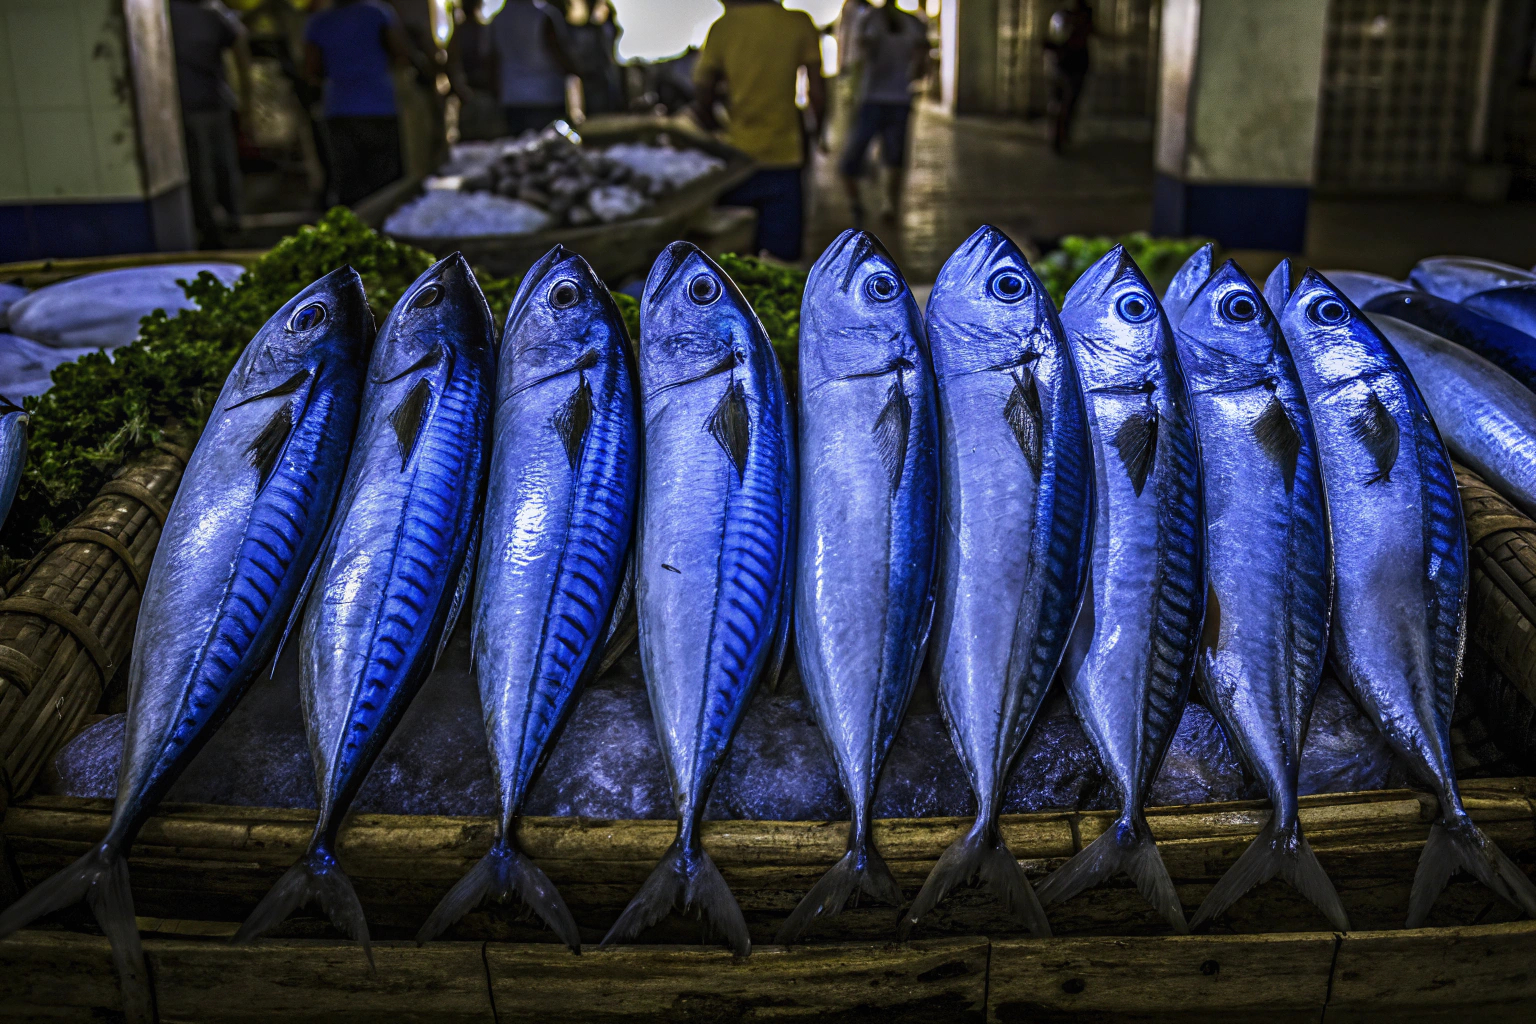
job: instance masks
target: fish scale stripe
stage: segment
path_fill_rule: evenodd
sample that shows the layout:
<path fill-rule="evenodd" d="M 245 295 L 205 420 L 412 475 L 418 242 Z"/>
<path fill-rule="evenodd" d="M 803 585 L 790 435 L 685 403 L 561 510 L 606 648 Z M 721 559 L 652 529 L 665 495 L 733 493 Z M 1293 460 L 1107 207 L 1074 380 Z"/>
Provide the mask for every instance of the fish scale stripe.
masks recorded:
<path fill-rule="evenodd" d="M 258 571 L 278 582 L 287 574 L 303 538 L 318 481 L 315 465 L 322 453 L 322 440 L 332 428 L 337 414 L 335 398 L 319 380 L 305 414 L 290 434 L 283 458 L 256 497 L 233 574 L 207 642 L 191 673 L 192 683 L 184 696 L 178 723 L 161 753 L 153 777 L 160 777 L 185 746 L 193 740 L 219 704 L 233 676 L 240 667 L 271 608 L 273 592 L 256 585 L 252 575 Z"/>
<path fill-rule="evenodd" d="M 596 392 L 614 397 L 597 405 L 583 449 L 571 502 L 571 515 L 549 606 L 546 631 L 538 656 L 511 797 L 519 805 L 554 727 L 559 722 L 605 625 L 598 613 L 610 609 L 617 589 L 625 553 L 614 542 L 620 532 L 614 524 L 623 520 L 626 510 L 623 490 L 614 483 L 631 465 L 630 446 L 623 423 L 630 398 L 618 359 L 610 359 Z M 605 587 L 573 563 L 589 566 L 608 581 Z M 548 646 L 550 638 L 559 640 L 559 649 Z M 570 617 L 573 605 L 581 614 Z"/>
<path fill-rule="evenodd" d="M 1297 735 L 1286 736 L 1288 757 L 1299 764 L 1301 736 L 1308 716 L 1294 714 L 1309 707 L 1321 672 L 1328 618 L 1327 523 L 1324 515 L 1321 470 L 1313 443 L 1301 445 L 1293 478 L 1288 558 L 1297 571 L 1287 574 L 1290 584 L 1287 594 L 1286 623 L 1288 627 L 1286 648 L 1291 707 L 1284 708 L 1284 716 L 1274 721 L 1292 721 L 1300 730 Z"/>
<path fill-rule="evenodd" d="M 1430 584 L 1433 622 L 1434 698 L 1442 748 L 1449 751 L 1448 728 L 1453 716 L 1455 693 L 1461 660 L 1467 560 L 1465 528 L 1456 483 L 1448 460 L 1423 408 L 1414 408 L 1414 440 L 1418 450 L 1425 504 L 1427 554 L 1437 561 L 1440 569 Z"/>

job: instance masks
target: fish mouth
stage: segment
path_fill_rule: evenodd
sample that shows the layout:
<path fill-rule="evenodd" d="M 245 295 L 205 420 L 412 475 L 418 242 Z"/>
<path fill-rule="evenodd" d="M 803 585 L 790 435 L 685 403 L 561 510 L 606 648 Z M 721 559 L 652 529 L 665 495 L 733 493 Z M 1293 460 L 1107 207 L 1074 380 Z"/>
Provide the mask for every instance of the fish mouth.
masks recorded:
<path fill-rule="evenodd" d="M 687 385 L 699 382 L 729 371 L 740 365 L 741 359 L 733 350 L 715 364 L 700 373 L 684 379 L 659 385 L 650 392 L 652 396 Z"/>
<path fill-rule="evenodd" d="M 644 298 L 647 303 L 655 302 L 665 292 L 675 276 L 695 255 L 703 258 L 703 253 L 697 246 L 685 241 L 674 241 L 665 248 L 653 266 L 644 291 Z"/>
<path fill-rule="evenodd" d="M 837 291 L 847 293 L 852 285 L 854 276 L 865 263 L 876 258 L 882 259 L 894 268 L 897 263 L 882 242 L 874 235 L 866 231 L 849 229 L 842 232 L 816 263 L 808 276 L 807 291 L 816 288 L 823 277 L 837 277 Z"/>
<path fill-rule="evenodd" d="M 903 355 L 892 360 L 882 367 L 873 370 L 848 373 L 830 379 L 838 381 L 844 381 L 860 379 L 878 378 L 894 373 L 913 370 L 916 365 L 912 360 Z"/>
<path fill-rule="evenodd" d="M 1153 290 L 1123 245 L 1117 245 L 1088 269 L 1069 289 L 1062 306 L 1063 314 L 1069 309 L 1100 297 L 1114 285 L 1123 280 L 1130 280 L 1152 294 Z"/>
<path fill-rule="evenodd" d="M 523 392 L 542 384 L 576 372 L 588 370 L 598 366 L 599 356 L 596 350 L 588 348 L 568 367 L 554 371 L 534 379 L 515 386 L 502 401 L 504 402 Z"/>
<path fill-rule="evenodd" d="M 581 258 L 558 243 L 553 247 L 532 266 L 524 276 L 510 306 L 503 332 L 504 339 L 512 336 L 524 317 L 532 299 L 549 276 L 567 263 Z"/>
<path fill-rule="evenodd" d="M 227 412 L 267 398 L 291 396 L 302 391 L 307 392 L 312 389 L 314 382 L 319 376 L 324 364 L 320 364 L 313 367 L 303 366 L 282 382 L 264 391 L 242 398 L 226 407 Z"/>

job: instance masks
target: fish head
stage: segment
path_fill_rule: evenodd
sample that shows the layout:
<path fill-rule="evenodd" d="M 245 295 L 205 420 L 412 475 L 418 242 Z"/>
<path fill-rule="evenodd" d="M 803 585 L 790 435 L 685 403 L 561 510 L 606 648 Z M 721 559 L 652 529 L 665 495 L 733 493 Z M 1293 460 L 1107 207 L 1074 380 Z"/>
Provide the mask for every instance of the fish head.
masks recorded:
<path fill-rule="evenodd" d="M 1214 245 L 1207 243 L 1190 256 L 1174 275 L 1164 293 L 1162 303 L 1170 323 L 1176 325 L 1190 301 L 1205 283 L 1212 273 L 1214 258 Z"/>
<path fill-rule="evenodd" d="M 462 254 L 456 252 L 432 265 L 405 290 L 386 320 L 371 360 L 369 380 L 374 385 L 387 385 L 402 380 L 412 387 L 421 376 L 430 376 L 440 387 L 458 364 L 486 366 L 491 358 L 493 323 L 489 307 L 471 269 Z"/>
<path fill-rule="evenodd" d="M 374 335 L 374 323 L 360 277 L 352 267 L 346 265 L 322 277 L 296 294 L 270 318 L 247 346 L 230 375 L 223 401 L 228 409 L 271 396 L 294 394 L 325 365 L 342 365 L 355 368 L 361 366 Z"/>
<path fill-rule="evenodd" d="M 1002 231 L 988 225 L 977 230 L 943 265 L 928 300 L 927 314 L 936 375 L 942 379 L 988 370 L 1007 370 L 1027 366 L 1044 356 L 1054 355 L 1060 336 L 1054 304 L 1020 250 Z"/>
<path fill-rule="evenodd" d="M 630 341 L 612 295 L 584 258 L 557 245 L 528 271 L 522 281 L 507 317 L 501 352 L 503 386 L 516 393 L 595 366 L 601 361 L 624 358 Z"/>
<path fill-rule="evenodd" d="M 1174 334 L 1180 362 L 1195 389 L 1249 386 L 1262 381 L 1281 341 L 1278 323 L 1256 285 L 1234 261 L 1227 260 L 1191 298 Z"/>
<path fill-rule="evenodd" d="M 1290 258 L 1283 258 L 1273 269 L 1266 279 L 1263 291 L 1265 301 L 1272 312 L 1283 309 L 1293 289 L 1294 270 Z"/>
<path fill-rule="evenodd" d="M 1280 316 L 1281 326 L 1309 399 L 1313 401 L 1354 381 L 1389 372 L 1395 367 L 1385 338 L 1342 290 L 1317 271 L 1309 268 Z"/>
<path fill-rule="evenodd" d="M 802 304 L 799 365 L 801 389 L 810 390 L 829 380 L 876 376 L 923 364 L 926 345 L 922 316 L 894 260 L 875 237 L 863 231 L 845 231 L 820 257 L 809 274 Z"/>
<path fill-rule="evenodd" d="M 1115 247 L 1086 271 L 1070 289 L 1063 305 L 1061 318 L 1085 391 L 1102 390 L 1127 391 L 1155 389 L 1162 374 L 1162 359 L 1171 347 L 1171 330 L 1149 282 L 1122 246 Z"/>
<path fill-rule="evenodd" d="M 744 296 L 726 273 L 699 249 L 687 242 L 674 242 L 661 254 L 651 270 L 641 302 L 641 339 L 639 368 L 643 394 L 648 400 L 667 392 L 721 376 L 772 353 L 765 331 Z"/>

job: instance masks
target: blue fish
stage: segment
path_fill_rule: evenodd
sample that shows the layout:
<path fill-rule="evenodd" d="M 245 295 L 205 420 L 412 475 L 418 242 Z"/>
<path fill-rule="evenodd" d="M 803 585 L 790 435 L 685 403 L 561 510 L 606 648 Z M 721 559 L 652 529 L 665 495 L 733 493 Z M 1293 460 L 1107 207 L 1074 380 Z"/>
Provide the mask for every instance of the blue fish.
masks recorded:
<path fill-rule="evenodd" d="M 501 348 L 487 498 L 477 563 L 472 623 L 473 668 L 478 681 L 501 806 L 497 838 L 490 852 L 447 894 L 416 937 L 422 942 L 437 935 L 490 894 L 504 901 L 516 893 L 575 951 L 581 946 L 576 924 L 559 893 L 540 869 L 515 846 L 514 831 L 526 794 L 583 684 L 596 673 L 609 622 L 617 616 L 639 482 L 639 418 L 627 331 L 612 297 L 584 259 L 557 246 L 528 271 L 510 308 Z"/>
<path fill-rule="evenodd" d="M 939 488 L 938 443 L 934 383 L 922 315 L 896 265 L 873 236 L 847 230 L 823 254 L 810 273 L 802 306 L 799 354 L 800 493 L 795 623 L 796 651 L 801 678 L 837 766 L 853 814 L 847 853 L 810 891 L 780 929 L 779 942 L 791 942 L 818 916 L 835 914 L 859 891 L 899 906 L 902 893 L 870 838 L 876 782 L 916 684 L 932 619 Z"/>
<path fill-rule="evenodd" d="M 1162 297 L 1162 307 L 1170 324 L 1177 325 L 1192 298 L 1204 285 L 1213 271 L 1214 245 L 1208 242 L 1189 257 L 1172 278 Z"/>
<path fill-rule="evenodd" d="M 1536 273 L 1512 265 L 1478 257 L 1456 256 L 1439 256 L 1422 259 L 1410 272 L 1407 287 L 1418 289 L 1453 302 L 1459 302 L 1472 295 L 1515 285 L 1536 283 Z M 1340 286 L 1330 273 L 1327 279 Z"/>
<path fill-rule="evenodd" d="M 358 414 L 364 359 L 375 330 L 360 278 L 351 268 L 342 268 L 312 284 L 283 306 L 248 345 L 224 384 L 174 498 L 143 595 L 130 664 L 127 728 L 114 813 L 106 836 L 71 866 L 35 888 L 0 916 L 0 936 L 84 897 L 110 940 L 122 984 L 125 1012 L 132 1021 L 153 1019 L 153 1008 L 133 911 L 125 858 L 138 832 L 165 793 L 271 657 L 335 507 Z"/>
<path fill-rule="evenodd" d="M 1414 290 L 1403 290 L 1376 296 L 1361 307 L 1364 311 L 1392 316 L 1464 346 L 1498 366 L 1531 390 L 1536 391 L 1536 338 L 1455 302 Z"/>
<path fill-rule="evenodd" d="M 661 748 L 680 816 L 677 838 L 602 942 L 623 942 L 666 916 L 673 905 L 698 909 L 708 934 L 720 936 L 738 956 L 750 953 L 750 941 L 743 914 L 718 870 L 699 843 L 699 829 L 708 793 L 760 676 L 777 677 L 792 610 L 795 490 L 794 436 L 777 356 L 752 309 L 727 275 L 696 247 L 680 241 L 666 248 L 651 270 L 641 305 L 640 373 L 645 457 L 636 542 L 638 561 L 636 591 L 641 659 Z"/>
<path fill-rule="evenodd" d="M 27 452 L 27 428 L 29 417 L 22 407 L 0 395 L 0 527 L 4 523 L 17 492 L 25 467 Z"/>
<path fill-rule="evenodd" d="M 1349 930 L 1347 914 L 1300 828 L 1297 791 L 1302 744 L 1326 658 L 1332 582 L 1326 501 L 1310 415 L 1279 325 L 1254 283 L 1230 260 L 1194 296 L 1175 331 L 1181 367 L 1187 378 L 1201 451 L 1206 513 L 1208 605 L 1196 676 L 1206 700 L 1253 777 L 1263 783 L 1274 812 L 1258 837 L 1210 892 L 1191 923 L 1194 928 L 1222 913 L 1253 886 L 1279 874 L 1308 897 L 1338 930 Z"/>
<path fill-rule="evenodd" d="M 1068 293 L 1061 316 L 1084 390 L 1095 463 L 1094 537 L 1089 592 L 1062 668 L 1072 706 L 1120 797 L 1120 815 L 1109 829 L 1045 880 L 1038 894 L 1046 907 L 1124 871 L 1177 932 L 1187 930 L 1179 900 L 1142 813 L 1146 797 L 1185 707 L 1199 647 L 1207 595 L 1202 477 L 1189 393 L 1176 357 L 1172 333 L 1143 274 L 1118 246 L 1086 272 Z"/>
<path fill-rule="evenodd" d="M 1474 312 L 1519 331 L 1528 336 L 1536 336 L 1536 283 L 1510 286 L 1482 292 L 1464 298 L 1461 304 Z"/>
<path fill-rule="evenodd" d="M 1292 264 L 1288 258 L 1283 258 L 1272 270 L 1266 279 L 1263 290 L 1263 296 L 1271 311 L 1283 308 L 1294 288 L 1294 272 Z"/>
<path fill-rule="evenodd" d="M 1084 595 L 1092 504 L 1092 462 L 1082 393 L 1053 303 L 1017 247 L 1000 230 L 983 226 L 945 262 L 929 300 L 927 314 L 939 398 L 942 498 L 937 609 L 929 659 L 944 719 L 977 800 L 978 812 L 971 829 L 945 851 L 899 926 L 904 935 L 952 890 L 980 876 L 999 897 L 1018 923 L 1038 935 L 1049 935 L 1049 924 L 1032 887 L 998 831 L 998 817 L 1007 780 L 1061 660 Z"/>
<path fill-rule="evenodd" d="M 319 815 L 308 849 L 259 904 L 235 936 L 237 942 L 250 941 L 314 898 L 338 928 L 361 943 L 372 963 L 366 920 L 351 884 L 334 857 L 337 832 L 372 763 L 432 667 L 465 600 L 472 574 L 473 529 L 483 492 L 495 370 L 491 313 L 467 262 L 457 253 L 430 267 L 406 290 L 386 321 L 372 353 L 360 421 L 336 516 L 306 585 L 308 598 L 294 613 L 301 622 L 299 672 L 306 727 L 316 771 Z"/>
<path fill-rule="evenodd" d="M 1438 797 L 1441 815 L 1433 824 L 1411 889 L 1408 928 L 1421 925 L 1450 876 L 1459 868 L 1468 871 L 1509 902 L 1536 916 L 1536 886 L 1475 826 L 1461 802 L 1454 773 L 1449 731 L 1464 649 L 1469 566 L 1466 531 L 1453 467 L 1424 403 L 1402 360 L 1368 319 L 1320 274 L 1309 270 L 1280 317 L 1313 418 L 1330 510 L 1335 582 L 1331 656 L 1343 682 L 1416 777 Z"/>

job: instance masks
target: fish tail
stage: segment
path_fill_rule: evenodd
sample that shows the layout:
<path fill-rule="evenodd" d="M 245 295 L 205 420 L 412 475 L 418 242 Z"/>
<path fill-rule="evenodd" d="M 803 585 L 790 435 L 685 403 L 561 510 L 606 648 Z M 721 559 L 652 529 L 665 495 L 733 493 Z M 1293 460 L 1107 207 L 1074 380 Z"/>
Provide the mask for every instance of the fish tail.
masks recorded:
<path fill-rule="evenodd" d="M 134 910 L 126 860 L 115 842 L 102 842 L 66 868 L 33 888 L 0 914 L 0 939 L 44 916 L 85 900 L 109 942 L 113 961 L 119 978 L 125 1018 L 131 1024 L 146 1024 L 156 1019 L 153 997 Z"/>
<path fill-rule="evenodd" d="M 1305 896 L 1329 921 L 1337 931 L 1350 931 L 1349 919 L 1335 889 L 1294 818 L 1284 830 L 1277 826 L 1277 818 L 1272 817 L 1261 832 L 1211 890 L 1191 921 L 1190 928 L 1195 930 L 1217 917 L 1255 886 L 1278 875 Z"/>
<path fill-rule="evenodd" d="M 695 911 L 700 918 L 707 939 L 721 941 L 739 957 L 750 954 L 750 937 L 742 911 L 717 867 L 690 832 L 679 835 L 660 862 L 601 942 L 602 946 L 628 941 L 667 916 L 674 907 Z"/>
<path fill-rule="evenodd" d="M 1145 820 L 1139 813 L 1122 816 L 1112 827 L 1065 863 L 1043 882 L 1038 895 L 1046 906 L 1062 902 L 1122 872 L 1129 876 L 1143 896 L 1168 922 L 1176 933 L 1188 933 L 1181 903 Z"/>
<path fill-rule="evenodd" d="M 1005 909 L 1021 925 L 1038 937 L 1048 937 L 1051 930 L 1040 899 L 1026 877 L 1022 867 L 1003 841 L 994 823 L 984 824 L 979 820 L 970 832 L 947 848 L 929 875 L 912 906 L 902 918 L 899 927 L 899 937 L 905 940 L 914 926 L 952 891 L 979 878 L 1002 900 Z"/>
<path fill-rule="evenodd" d="M 1520 869 L 1476 826 L 1465 812 L 1458 807 L 1433 824 L 1418 866 L 1412 887 L 1406 928 L 1422 927 L 1435 901 L 1457 869 L 1465 870 L 1509 903 L 1521 909 L 1529 916 L 1536 918 L 1536 888 Z"/>
<path fill-rule="evenodd" d="M 435 938 L 488 897 L 505 902 L 516 896 L 539 916 L 573 952 L 579 953 L 581 942 L 576 924 L 560 893 L 536 864 L 503 838 L 445 895 L 416 935 L 417 944 L 423 944 Z"/>
<path fill-rule="evenodd" d="M 248 917 L 231 941 L 237 944 L 248 943 L 278 925 L 293 912 L 313 900 L 317 902 L 335 927 L 362 946 L 371 970 L 376 973 L 366 918 L 351 882 L 334 857 L 324 845 L 316 844 L 284 874 Z"/>
<path fill-rule="evenodd" d="M 899 906 L 902 901 L 901 891 L 884 860 L 870 843 L 864 842 L 849 850 L 811 889 L 783 924 L 775 939 L 778 944 L 788 944 L 798 938 L 815 919 L 822 916 L 834 916 L 861 892 L 885 903 Z"/>

